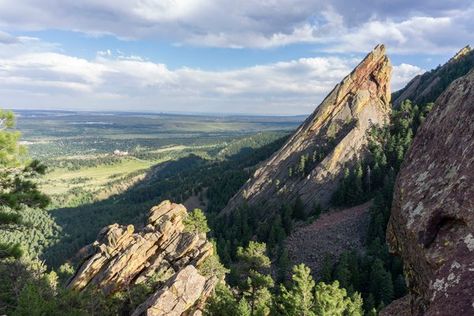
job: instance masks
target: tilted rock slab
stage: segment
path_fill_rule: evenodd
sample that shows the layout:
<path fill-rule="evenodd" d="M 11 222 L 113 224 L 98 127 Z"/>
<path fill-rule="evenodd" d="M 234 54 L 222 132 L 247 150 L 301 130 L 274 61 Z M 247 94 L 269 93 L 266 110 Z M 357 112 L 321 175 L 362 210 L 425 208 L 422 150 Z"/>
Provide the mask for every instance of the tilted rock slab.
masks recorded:
<path fill-rule="evenodd" d="M 434 108 L 418 132 L 402 166 L 396 182 L 392 211 L 387 230 L 387 239 L 392 252 L 399 254 L 403 259 L 410 295 L 410 314 L 415 315 L 474 315 L 474 70 L 453 82 L 437 100 Z"/>
<path fill-rule="evenodd" d="M 342 176 L 343 167 L 352 165 L 354 159 L 366 152 L 366 132 L 371 123 L 376 124 L 384 124 L 389 120 L 390 106 L 390 86 L 391 66 L 383 45 L 379 45 L 340 83 L 333 90 L 288 140 L 281 149 L 259 167 L 253 175 L 235 196 L 230 200 L 223 212 L 229 212 L 246 203 L 250 205 L 259 205 L 267 209 L 280 205 L 283 200 L 291 201 L 299 195 L 308 209 L 314 203 L 319 203 L 323 206 L 327 205 Z M 297 165 L 300 158 L 304 153 L 311 157 L 314 151 L 326 148 L 324 157 L 314 164 L 307 176 L 289 176 L 289 168 Z"/>
<path fill-rule="evenodd" d="M 165 287 L 159 290 L 147 301 L 148 305 L 141 306 L 142 312 L 146 313 L 147 308 L 167 311 L 164 315 L 179 315 L 199 301 L 205 299 L 215 286 L 218 280 L 214 277 L 203 277 L 195 268 L 213 252 L 213 246 L 206 238 L 205 234 L 185 231 L 183 221 L 187 214 L 186 208 L 180 204 L 175 204 L 169 201 L 164 201 L 157 206 L 153 207 L 150 211 L 147 225 L 136 232 L 133 225 L 125 226 L 114 224 L 103 228 L 98 235 L 97 241 L 81 250 L 83 262 L 75 274 L 68 283 L 68 287 L 75 290 L 82 290 L 88 287 L 94 287 L 100 289 L 107 295 L 123 289 L 130 285 L 145 282 L 149 277 L 159 275 Z M 167 293 L 171 288 L 174 300 L 186 302 L 164 307 L 171 299 L 171 293 Z M 193 294 L 189 293 L 189 286 L 193 286 Z M 189 281 L 189 285 L 181 285 Z"/>

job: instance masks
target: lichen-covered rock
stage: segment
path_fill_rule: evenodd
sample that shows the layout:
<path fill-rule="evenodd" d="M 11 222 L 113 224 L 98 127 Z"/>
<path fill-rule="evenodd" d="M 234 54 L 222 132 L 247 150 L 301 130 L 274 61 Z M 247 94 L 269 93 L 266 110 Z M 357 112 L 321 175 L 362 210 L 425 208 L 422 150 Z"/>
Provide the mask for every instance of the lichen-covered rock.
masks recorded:
<path fill-rule="evenodd" d="M 299 195 L 308 209 L 315 203 L 327 205 L 341 178 L 343 168 L 352 164 L 355 158 L 365 154 L 366 132 L 371 124 L 384 124 L 388 119 L 390 111 L 390 84 L 391 66 L 383 45 L 378 45 L 347 77 L 343 79 L 279 150 L 259 167 L 243 187 L 229 202 L 224 211 L 229 212 L 245 203 L 252 205 L 259 205 L 265 209 L 271 210 L 275 206 L 280 205 L 282 200 L 292 200 Z M 304 173 L 297 171 L 302 157 L 306 160 Z"/>
<path fill-rule="evenodd" d="M 465 76 L 453 82 L 445 92 L 437 99 L 434 109 L 418 132 L 402 166 L 396 182 L 392 211 L 387 231 L 387 239 L 392 252 L 399 254 L 403 259 L 411 300 L 411 314 L 416 315 L 474 315 L 474 69 Z"/>
<path fill-rule="evenodd" d="M 217 282 L 217 278 L 213 276 L 201 276 L 196 268 L 209 256 L 213 253 L 213 247 L 204 233 L 185 231 L 183 220 L 187 215 L 187 210 L 183 205 L 173 203 L 169 201 L 164 201 L 157 206 L 153 207 L 150 211 L 147 225 L 136 231 L 133 225 L 125 226 L 114 224 L 103 228 L 98 235 L 97 241 L 83 249 L 80 255 L 83 261 L 78 270 L 68 283 L 68 287 L 75 290 L 82 290 L 88 287 L 94 287 L 101 290 L 107 295 L 123 289 L 131 285 L 144 282 L 151 277 L 158 276 L 164 287 L 160 289 L 142 305 L 142 312 L 148 315 L 179 315 L 197 302 L 202 302 L 210 294 Z M 158 314 L 154 311 L 166 311 L 166 313 Z"/>

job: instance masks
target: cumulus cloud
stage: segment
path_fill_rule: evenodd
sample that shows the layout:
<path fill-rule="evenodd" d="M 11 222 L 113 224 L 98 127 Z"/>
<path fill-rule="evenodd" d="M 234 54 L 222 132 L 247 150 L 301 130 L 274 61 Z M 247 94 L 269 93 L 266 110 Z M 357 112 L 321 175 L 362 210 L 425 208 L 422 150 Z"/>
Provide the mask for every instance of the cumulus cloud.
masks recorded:
<path fill-rule="evenodd" d="M 474 7 L 465 12 L 459 12 L 454 16 L 429 17 L 423 16 L 417 16 L 398 22 L 391 20 L 379 21 L 381 20 L 371 20 L 364 23 L 359 27 L 342 31 L 343 34 L 325 50 L 331 52 L 365 51 L 371 48 L 374 44 L 382 42 L 388 46 L 391 52 L 400 54 L 411 53 L 436 54 L 445 53 L 451 53 L 471 42 L 474 42 L 474 20 L 470 17 L 474 16 Z"/>
<path fill-rule="evenodd" d="M 126 56 L 114 50 L 106 50 L 98 52 L 95 58 L 89 60 L 67 55 L 58 50 L 54 44 L 40 43 L 36 40 L 30 40 L 32 47 L 8 56 L 0 56 L 0 92 L 4 106 L 9 107 L 40 108 L 54 108 L 127 110 L 131 109 L 157 111 L 281 114 L 299 114 L 311 112 L 334 86 L 338 82 L 359 62 L 359 58 L 345 57 L 327 57 L 304 58 L 224 71 L 214 71 L 185 67 L 170 69 L 167 65 L 150 61 L 138 56 Z M 403 64 L 394 68 L 394 88 L 398 88 L 423 70 L 415 66 Z M 25 39 L 18 39 L 19 44 Z"/>
<path fill-rule="evenodd" d="M 398 90 L 402 88 L 412 79 L 416 76 L 425 73 L 423 72 L 427 71 L 417 66 L 412 65 L 404 63 L 393 67 L 392 77 L 391 82 L 392 91 Z"/>
<path fill-rule="evenodd" d="M 189 0 L 86 0 L 80 1 L 24 0 L 20 1 L 0 1 L 0 26 L 9 28 L 18 27 L 29 30 L 54 29 L 74 30 L 94 35 L 111 34 L 121 38 L 166 38 L 179 44 L 242 48 L 266 48 L 297 43 L 322 43 L 331 51 L 366 51 L 368 45 L 372 47 L 376 41 L 388 42 L 397 52 L 446 52 L 463 45 L 459 43 L 462 34 L 465 42 L 473 39 L 473 21 L 474 5 L 471 0 L 406 0 L 376 1 L 354 0 L 349 3 L 343 0 L 281 0 L 277 1 Z"/>
<path fill-rule="evenodd" d="M 37 53 L 22 55 L 14 58 L 0 59 L 0 79 L 2 83 L 0 89 L 4 101 L 24 107 L 50 107 L 54 105 L 87 109 L 97 108 L 122 109 L 137 108 L 156 111 L 178 111 L 272 113 L 303 113 L 311 110 L 315 102 L 322 98 L 327 91 L 350 70 L 355 61 L 338 58 L 318 58 L 302 59 L 228 71 L 207 71 L 190 68 L 180 68 L 172 71 L 165 65 L 135 58 L 114 57 L 98 55 L 96 59 L 90 61 L 57 53 Z M 61 105 L 58 101 L 67 103 Z"/>

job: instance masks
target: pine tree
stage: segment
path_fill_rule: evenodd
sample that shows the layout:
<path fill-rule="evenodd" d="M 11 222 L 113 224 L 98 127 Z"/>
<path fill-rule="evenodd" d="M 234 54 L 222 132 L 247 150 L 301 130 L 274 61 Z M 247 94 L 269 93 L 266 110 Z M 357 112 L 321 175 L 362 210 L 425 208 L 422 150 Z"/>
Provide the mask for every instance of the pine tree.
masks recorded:
<path fill-rule="evenodd" d="M 351 272 L 349 268 L 348 255 L 347 253 L 343 253 L 338 263 L 334 272 L 334 278 L 339 281 L 339 283 L 343 288 L 347 289 L 351 289 L 349 292 L 351 293 L 353 290 L 351 280 Z"/>
<path fill-rule="evenodd" d="M 251 316 L 251 309 L 246 299 L 244 298 L 243 298 L 238 302 L 235 313 L 231 314 L 228 315 L 230 316 Z M 221 315 L 225 316 L 227 315 L 220 313 L 222 314 L 215 314 L 217 315 Z"/>
<path fill-rule="evenodd" d="M 381 302 L 386 305 L 390 303 L 393 299 L 394 293 L 393 285 L 391 275 L 388 271 L 385 270 L 383 262 L 377 258 L 372 265 L 372 269 L 370 275 L 370 292 L 374 294 L 376 302 Z"/>
<path fill-rule="evenodd" d="M 293 267 L 292 284 L 290 289 L 288 290 L 285 286 L 281 285 L 280 290 L 281 293 L 278 299 L 281 311 L 285 315 L 315 316 L 315 314 L 313 310 L 315 301 L 314 300 L 313 290 L 316 284 L 311 276 L 311 270 L 303 264 L 301 264 Z"/>
<path fill-rule="evenodd" d="M 245 304 L 248 309 L 248 305 L 244 298 L 239 302 L 235 299 L 232 293 L 231 289 L 226 286 L 225 283 L 219 283 L 216 287 L 214 293 L 207 302 L 206 307 L 206 315 L 213 316 L 223 316 L 246 315 L 250 315 L 250 311 L 246 314 L 243 314 L 237 313 L 242 311 L 245 313 Z"/>
<path fill-rule="evenodd" d="M 24 147 L 18 144 L 20 136 L 19 132 L 13 130 L 14 126 L 14 116 L 12 112 L 6 112 L 0 109 L 0 206 L 2 209 L 0 212 L 0 231 L 3 229 L 14 229 L 14 225 L 22 224 L 21 208 L 24 206 L 44 208 L 49 202 L 49 198 L 43 194 L 38 190 L 37 185 L 33 180 L 40 175 L 45 173 L 46 167 L 35 160 L 27 163 L 26 151 Z M 11 257 L 19 257 L 22 253 L 18 244 L 6 244 L 0 243 L 0 258 Z"/>
<path fill-rule="evenodd" d="M 365 179 L 364 183 L 366 191 L 370 193 L 372 190 L 372 182 L 371 178 L 372 176 L 372 172 L 369 164 L 367 164 L 366 169 L 366 175 L 364 179 Z"/>
<path fill-rule="evenodd" d="M 291 263 L 289 257 L 287 248 L 283 246 L 283 247 L 279 249 L 279 253 L 277 262 L 276 267 L 277 265 L 277 279 L 279 283 L 285 282 L 287 279 L 288 274 Z"/>
<path fill-rule="evenodd" d="M 305 211 L 303 202 L 299 196 L 298 196 L 295 201 L 293 208 L 293 215 L 295 219 L 302 220 L 306 220 L 307 216 L 306 212 Z"/>
<path fill-rule="evenodd" d="M 282 224 L 286 234 L 289 235 L 291 232 L 293 228 L 293 219 L 292 221 L 293 213 L 293 209 L 286 204 L 285 204 L 281 207 L 280 211 L 282 218 Z"/>
<path fill-rule="evenodd" d="M 320 280 L 327 283 L 334 279 L 332 277 L 333 263 L 330 256 L 328 254 L 324 256 L 323 264 L 320 274 Z"/>
<path fill-rule="evenodd" d="M 298 174 L 303 175 L 304 175 L 305 171 L 306 163 L 306 157 L 305 155 L 301 155 L 298 164 L 298 169 L 297 167 Z"/>
<path fill-rule="evenodd" d="M 196 232 L 205 234 L 210 231 L 210 230 L 207 223 L 207 219 L 204 213 L 201 209 L 196 208 L 191 212 L 189 212 L 183 222 L 185 226 L 185 231 Z"/>
<path fill-rule="evenodd" d="M 365 199 L 363 187 L 363 169 L 361 164 L 359 160 L 355 167 L 354 184 L 354 188 L 356 197 L 355 198 L 353 202 L 355 203 L 359 203 L 363 201 Z"/>
<path fill-rule="evenodd" d="M 356 251 L 353 251 L 348 254 L 348 259 L 347 259 L 350 272 L 351 276 L 351 283 L 353 288 L 359 290 L 361 289 L 361 274 L 359 261 L 359 257 Z"/>
<path fill-rule="evenodd" d="M 249 303 L 251 311 L 251 315 L 259 315 L 270 309 L 271 301 L 271 295 L 269 291 L 269 288 L 273 287 L 274 283 L 270 275 L 268 274 L 271 263 L 270 259 L 266 256 L 266 244 L 250 241 L 246 248 L 239 247 L 237 250 L 237 254 L 238 262 L 237 269 L 240 281 L 240 287 L 242 290 Z"/>
<path fill-rule="evenodd" d="M 274 218 L 272 222 L 272 226 L 271 226 L 269 235 L 267 239 L 268 245 L 270 249 L 274 249 L 273 248 L 278 245 L 281 245 L 286 237 L 286 234 L 282 224 L 281 216 L 279 214 L 274 217 Z"/>
<path fill-rule="evenodd" d="M 369 311 L 369 314 L 373 312 L 371 311 L 375 311 L 375 314 L 373 315 L 377 315 L 375 307 L 375 301 L 374 297 L 372 293 L 369 293 L 369 294 L 366 298 L 364 302 L 364 309 L 367 311 Z"/>
<path fill-rule="evenodd" d="M 314 203 L 313 206 L 312 217 L 313 215 L 314 219 L 318 219 L 320 216 L 322 212 L 322 209 L 321 204 L 317 203 Z"/>
<path fill-rule="evenodd" d="M 345 315 L 356 316 L 362 316 L 364 315 L 363 306 L 363 300 L 360 294 L 361 293 L 357 292 L 353 293 L 349 301 L 348 299 L 346 308 Z"/>
<path fill-rule="evenodd" d="M 356 295 L 354 300 L 350 297 L 348 297 L 345 289 L 339 287 L 338 281 L 335 281 L 331 284 L 326 284 L 322 281 L 316 285 L 315 303 L 315 311 L 318 316 L 326 316 L 343 315 L 347 314 L 357 316 L 361 316 L 362 305 L 362 301 L 359 296 Z M 354 314 L 348 314 L 351 310 Z"/>

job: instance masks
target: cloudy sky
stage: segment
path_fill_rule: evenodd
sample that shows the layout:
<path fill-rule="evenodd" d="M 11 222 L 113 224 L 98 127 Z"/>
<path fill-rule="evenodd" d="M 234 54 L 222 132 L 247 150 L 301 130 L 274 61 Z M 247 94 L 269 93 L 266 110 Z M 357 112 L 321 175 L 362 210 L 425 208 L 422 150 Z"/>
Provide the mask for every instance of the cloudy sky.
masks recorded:
<path fill-rule="evenodd" d="M 342 79 L 377 43 L 385 43 L 394 65 L 392 89 L 399 89 L 415 75 L 443 63 L 462 47 L 474 42 L 474 2 L 470 0 L 265 0 L 94 0 L 0 0 L 0 106 L 6 108 L 102 110 L 170 112 L 285 114 L 304 114 L 312 111 L 336 83 Z"/>

